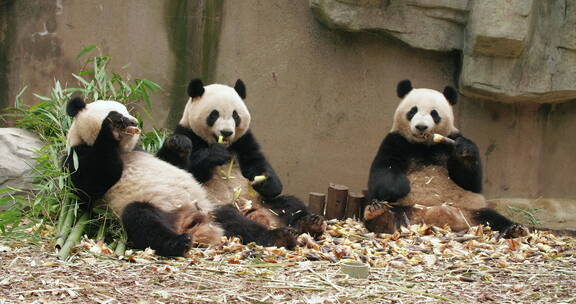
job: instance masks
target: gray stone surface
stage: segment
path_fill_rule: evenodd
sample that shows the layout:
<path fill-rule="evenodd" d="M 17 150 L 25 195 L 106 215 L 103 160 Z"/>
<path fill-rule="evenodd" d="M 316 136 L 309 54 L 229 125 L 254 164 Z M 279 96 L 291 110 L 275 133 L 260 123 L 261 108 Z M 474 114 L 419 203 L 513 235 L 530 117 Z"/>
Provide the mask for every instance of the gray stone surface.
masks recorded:
<path fill-rule="evenodd" d="M 33 172 L 35 151 L 42 148 L 43 144 L 39 139 L 30 132 L 21 129 L 13 128 L 0 128 L 0 189 L 7 187 L 12 187 L 24 190 L 30 190 L 32 187 Z M 7 206 L 0 206 L 1 211 Z"/>
<path fill-rule="evenodd" d="M 379 32 L 398 39 L 415 48 L 438 51 L 463 50 L 462 67 L 459 80 L 461 93 L 468 96 L 505 102 L 525 102 L 542 103 L 565 102 L 576 98 L 576 12 L 576 0 L 552 1 L 517 0 L 385 0 L 310 0 L 310 5 L 315 17 L 330 28 L 351 31 Z"/>
<path fill-rule="evenodd" d="M 413 47 L 429 50 L 446 51 L 462 48 L 463 32 L 466 20 L 468 0 L 391 0 L 387 1 L 369 0 L 310 0 L 311 9 L 316 17 L 330 28 L 353 31 L 381 32 L 401 40 Z"/>

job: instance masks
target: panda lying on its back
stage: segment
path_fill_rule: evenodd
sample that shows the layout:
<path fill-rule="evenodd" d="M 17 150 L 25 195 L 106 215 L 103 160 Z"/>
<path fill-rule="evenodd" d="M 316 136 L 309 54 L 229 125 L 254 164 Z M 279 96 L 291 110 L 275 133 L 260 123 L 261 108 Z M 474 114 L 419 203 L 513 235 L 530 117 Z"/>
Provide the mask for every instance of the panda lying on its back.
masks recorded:
<path fill-rule="evenodd" d="M 222 228 L 210 220 L 209 214 L 213 209 L 213 205 L 207 198 L 205 191 L 187 172 L 144 152 L 133 150 L 139 138 L 136 119 L 129 114 L 125 106 L 115 101 L 97 101 L 87 104 L 81 98 L 74 98 L 67 104 L 67 113 L 75 118 L 68 132 L 67 143 L 73 150 L 65 159 L 64 166 L 71 174 L 71 178 L 83 207 L 90 208 L 96 200 L 104 197 L 112 209 L 121 219 L 129 240 L 137 248 L 151 247 L 161 256 L 180 256 L 185 254 L 192 243 L 212 244 L 218 242 L 223 234 Z M 77 157 L 78 168 L 75 168 L 73 152 Z"/>
<path fill-rule="evenodd" d="M 279 227 L 295 227 L 299 233 L 307 232 L 314 236 L 321 235 L 326 227 L 321 216 L 312 215 L 304 204 L 293 196 L 281 196 L 282 185 L 277 175 L 260 150 L 258 143 L 249 128 L 251 116 L 243 100 L 246 96 L 246 88 L 241 80 L 237 81 L 234 88 L 219 84 L 204 86 L 201 80 L 195 79 L 190 82 L 188 89 L 189 99 L 186 105 L 182 118 L 173 135 L 167 139 L 164 145 L 158 153 L 158 157 L 190 172 L 203 184 L 213 202 L 225 206 L 214 213 L 216 220 L 222 224 L 228 235 L 240 236 L 246 243 L 254 240 L 252 232 L 245 228 L 246 221 L 269 229 Z M 227 220 L 234 214 L 241 212 L 245 217 L 243 223 Z M 258 182 L 254 181 L 257 176 L 263 176 L 265 180 Z"/>
<path fill-rule="evenodd" d="M 410 81 L 404 80 L 397 85 L 397 94 L 402 100 L 395 113 L 391 132 L 385 137 L 371 166 L 369 180 L 369 198 L 373 203 L 365 209 L 365 225 L 370 231 L 391 233 L 397 230 L 399 226 L 417 222 L 440 226 L 449 225 L 454 231 L 465 230 L 469 225 L 488 224 L 508 237 L 514 237 L 526 234 L 528 230 L 487 207 L 484 197 L 480 194 L 482 187 L 482 168 L 478 149 L 475 143 L 462 135 L 454 125 L 452 105 L 456 104 L 457 92 L 451 87 L 446 87 L 443 93 L 429 89 L 413 89 Z M 432 140 L 435 133 L 453 140 L 438 143 Z"/>

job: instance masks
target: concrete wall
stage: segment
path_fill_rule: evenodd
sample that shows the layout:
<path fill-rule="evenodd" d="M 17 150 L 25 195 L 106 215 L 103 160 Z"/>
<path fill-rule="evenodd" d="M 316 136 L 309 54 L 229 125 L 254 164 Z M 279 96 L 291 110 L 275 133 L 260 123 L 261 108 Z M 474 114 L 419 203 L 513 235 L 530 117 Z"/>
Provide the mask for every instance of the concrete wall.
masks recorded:
<path fill-rule="evenodd" d="M 381 141 L 390 128 L 392 115 L 399 100 L 395 95 L 395 86 L 400 79 L 411 79 L 415 86 L 441 89 L 446 85 L 455 85 L 461 56 L 456 53 L 439 53 L 420 51 L 384 37 L 367 33 L 348 33 L 330 30 L 316 21 L 305 1 L 229 1 L 225 4 L 215 79 L 231 84 L 240 76 L 248 85 L 248 105 L 252 109 L 254 131 L 285 184 L 286 192 L 306 198 L 309 191 L 325 192 L 328 183 L 340 183 L 350 186 L 352 191 L 360 191 L 366 186 L 369 167 Z M 514 204 L 520 207 L 540 209 L 541 217 L 548 217 L 553 228 L 575 228 L 576 221 L 565 217 L 568 209 L 576 209 L 576 194 L 574 173 L 576 169 L 576 139 L 569 135 L 576 132 L 576 103 L 548 104 L 507 104 L 462 97 L 455 109 L 457 124 L 463 133 L 477 142 L 484 160 L 485 176 L 485 194 L 489 199 L 506 198 L 494 201 L 494 207 L 509 214 L 506 204 Z M 553 198 L 544 202 L 541 198 Z"/>
<path fill-rule="evenodd" d="M 375 35 L 365 34 L 350 34 L 332 31 L 315 21 L 306 1 L 229 1 L 224 5 L 223 21 L 215 79 L 231 84 L 238 76 L 246 82 L 248 91 L 247 103 L 253 113 L 253 130 L 283 181 L 287 192 L 306 198 L 309 191 L 325 191 L 329 183 L 338 183 L 350 186 L 352 191 L 360 191 L 366 187 L 368 169 L 381 141 L 391 127 L 391 117 L 399 100 L 395 95 L 395 86 L 400 79 L 411 78 L 416 85 L 441 89 L 451 83 L 454 70 L 451 56 L 415 50 Z"/>

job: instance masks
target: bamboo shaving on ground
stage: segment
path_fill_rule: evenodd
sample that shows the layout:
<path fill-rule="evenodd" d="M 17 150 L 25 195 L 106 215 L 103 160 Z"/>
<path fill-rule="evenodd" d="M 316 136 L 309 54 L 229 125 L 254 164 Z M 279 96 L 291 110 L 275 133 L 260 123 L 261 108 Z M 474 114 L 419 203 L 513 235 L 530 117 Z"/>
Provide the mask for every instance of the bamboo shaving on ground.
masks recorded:
<path fill-rule="evenodd" d="M 191 249 L 188 257 L 174 259 L 158 258 L 151 249 L 141 251 L 127 250 L 119 256 L 103 242 L 84 238 L 73 248 L 68 262 L 58 260 L 49 241 L 34 246 L 20 239 L 0 238 L 0 267 L 3 271 L 0 281 L 0 298 L 8 303 L 19 302 L 158 303 L 474 303 L 483 302 L 506 303 L 575 303 L 576 297 L 572 292 L 576 287 L 576 238 L 565 236 L 556 236 L 547 232 L 535 232 L 526 237 L 508 240 L 486 227 L 473 227 L 463 233 L 452 232 L 448 229 L 418 225 L 414 225 L 392 235 L 368 233 L 359 222 L 349 219 L 345 221 L 328 220 L 328 230 L 319 241 L 305 235 L 299 237 L 300 247 L 293 251 L 280 248 L 241 244 L 238 239 L 227 239 L 219 246 Z M 367 279 L 353 279 L 340 271 L 341 263 L 352 261 L 362 262 L 370 265 L 370 273 Z"/>

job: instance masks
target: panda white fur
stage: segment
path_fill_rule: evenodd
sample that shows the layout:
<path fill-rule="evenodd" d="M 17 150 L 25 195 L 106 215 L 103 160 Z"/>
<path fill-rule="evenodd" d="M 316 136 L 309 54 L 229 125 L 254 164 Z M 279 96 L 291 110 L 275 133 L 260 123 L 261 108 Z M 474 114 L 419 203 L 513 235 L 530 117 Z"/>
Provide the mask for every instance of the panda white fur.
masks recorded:
<path fill-rule="evenodd" d="M 251 115 L 243 100 L 246 96 L 246 88 L 242 81 L 238 80 L 233 88 L 222 84 L 213 84 L 204 86 L 200 79 L 193 79 L 188 86 L 189 99 L 186 105 L 181 119 L 172 136 L 168 138 L 157 156 L 192 173 L 197 180 L 203 184 L 213 202 L 229 208 L 219 209 L 215 214 L 215 218 L 225 229 L 227 234 L 240 236 L 246 243 L 253 239 L 252 233 L 243 227 L 248 224 L 273 229 L 292 227 L 299 233 L 309 233 L 315 237 L 324 233 L 325 225 L 322 217 L 310 213 L 305 205 L 295 197 L 282 195 L 282 183 L 266 159 L 250 129 Z M 227 219 L 231 215 L 219 211 L 226 210 L 230 213 L 240 212 L 245 218 L 242 226 Z M 264 181 L 257 183 L 252 182 L 256 176 L 266 176 Z M 219 137 L 224 140 L 219 144 Z"/>
<path fill-rule="evenodd" d="M 480 155 L 475 143 L 462 135 L 454 125 L 454 117 L 452 107 L 457 102 L 457 91 L 451 87 L 446 87 L 442 93 L 434 90 L 423 88 L 413 89 L 409 80 L 404 80 L 397 85 L 397 96 L 403 99 L 395 111 L 392 129 L 383 141 L 371 166 L 368 187 L 369 199 L 372 203 L 366 207 L 364 214 L 365 225 L 370 231 L 391 233 L 397 230 L 399 226 L 411 223 L 423 223 L 439 226 L 449 225 L 455 231 L 465 230 L 469 225 L 488 224 L 494 229 L 501 231 L 508 237 L 524 235 L 527 231 L 524 227 L 511 221 L 495 211 L 487 207 L 484 197 L 480 194 L 482 189 L 482 169 Z M 434 133 L 452 139 L 438 142 L 433 140 Z"/>
<path fill-rule="evenodd" d="M 67 157 L 64 164 L 71 174 L 71 178 L 77 193 L 85 207 L 90 208 L 95 201 L 103 197 L 110 207 L 121 219 L 129 239 L 137 249 L 150 247 L 163 256 L 183 256 L 193 243 L 213 244 L 219 242 L 223 234 L 223 229 L 208 217 L 214 208 L 201 185 L 187 172 L 144 152 L 134 150 L 138 140 L 137 120 L 129 114 L 125 106 L 115 101 L 97 101 L 87 104 L 81 98 L 75 98 L 67 104 L 67 113 L 75 118 L 67 135 L 67 144 L 74 150 Z M 74 168 L 74 153 L 76 153 L 78 168 Z"/>

